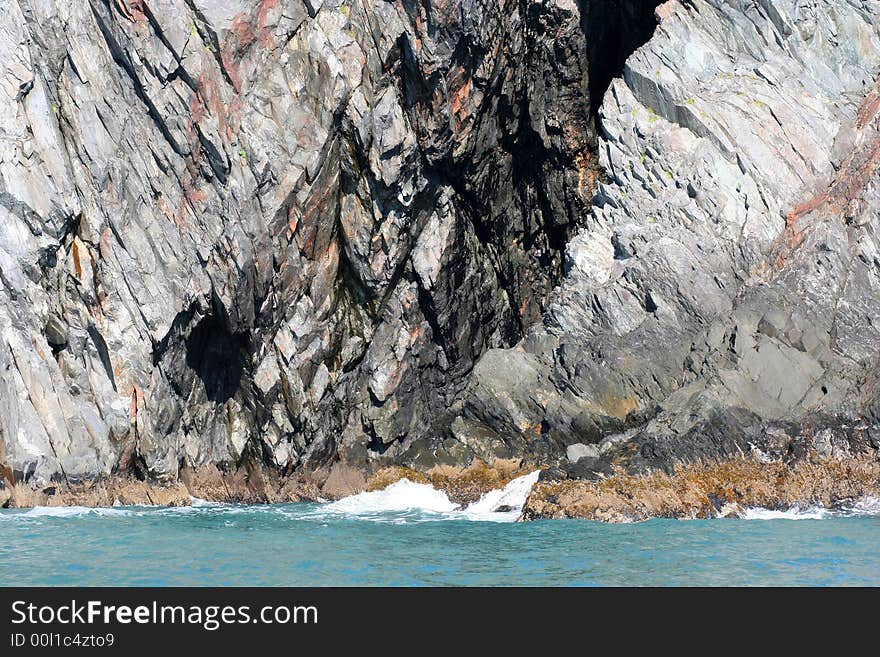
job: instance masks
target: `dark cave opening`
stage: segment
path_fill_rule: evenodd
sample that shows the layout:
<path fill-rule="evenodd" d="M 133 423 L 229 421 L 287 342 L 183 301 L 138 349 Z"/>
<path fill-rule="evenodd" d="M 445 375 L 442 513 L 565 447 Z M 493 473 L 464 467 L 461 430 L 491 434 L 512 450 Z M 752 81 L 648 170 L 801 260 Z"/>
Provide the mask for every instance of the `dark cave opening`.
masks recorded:
<path fill-rule="evenodd" d="M 586 37 L 588 46 L 590 111 L 595 117 L 612 80 L 622 75 L 626 60 L 640 47 L 650 40 L 657 26 L 655 10 L 664 0 L 580 0 L 581 14 L 581 27 Z"/>
<path fill-rule="evenodd" d="M 186 362 L 189 368 L 193 370 L 204 384 L 207 399 L 217 403 L 222 403 L 233 397 L 238 390 L 246 365 L 246 358 L 249 351 L 249 342 L 246 335 L 231 332 L 225 324 L 213 315 L 208 315 L 199 321 L 186 339 Z"/>

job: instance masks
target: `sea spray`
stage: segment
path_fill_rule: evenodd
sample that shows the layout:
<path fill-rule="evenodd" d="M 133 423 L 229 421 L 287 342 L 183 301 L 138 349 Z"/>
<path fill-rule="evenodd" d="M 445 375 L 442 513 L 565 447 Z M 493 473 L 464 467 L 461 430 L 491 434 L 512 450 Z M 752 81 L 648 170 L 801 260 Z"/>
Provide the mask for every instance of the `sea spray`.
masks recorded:
<path fill-rule="evenodd" d="M 880 516 L 880 497 L 869 495 L 849 506 L 845 506 L 841 508 L 841 512 L 846 515 L 857 516 Z"/>
<path fill-rule="evenodd" d="M 826 508 L 821 506 L 799 507 L 797 506 L 782 510 L 776 510 L 760 508 L 746 508 L 739 517 L 749 520 L 775 520 L 779 519 L 806 520 L 822 519 L 829 517 L 865 517 L 880 516 L 880 497 L 869 495 L 863 498 L 847 503 L 840 503 L 831 508 Z"/>
<path fill-rule="evenodd" d="M 463 508 L 451 501 L 445 493 L 428 484 L 415 483 L 405 478 L 401 479 L 382 490 L 360 493 L 323 506 L 321 512 L 367 518 L 382 514 L 406 512 L 414 512 L 433 515 L 437 519 L 464 519 L 478 521 L 513 522 L 517 520 L 530 490 L 537 480 L 540 470 L 511 480 L 505 487 L 486 493 L 477 501 Z"/>
<path fill-rule="evenodd" d="M 537 470 L 531 473 L 512 480 L 503 488 L 487 492 L 477 501 L 466 507 L 463 512 L 464 516 L 471 520 L 492 521 L 514 521 L 518 519 L 531 489 L 538 479 L 541 471 Z"/>
<path fill-rule="evenodd" d="M 21 512 L 19 515 L 30 518 L 61 518 L 76 517 L 88 515 L 103 516 L 125 516 L 130 515 L 131 511 L 127 509 L 122 509 L 115 507 L 93 507 L 71 506 L 40 506 Z"/>
<path fill-rule="evenodd" d="M 477 501 L 463 507 L 452 502 L 445 493 L 427 484 L 421 484 L 402 479 L 382 490 L 358 494 L 332 503 L 312 504 L 251 505 L 216 503 L 194 498 L 191 506 L 165 507 L 154 506 L 94 507 L 70 506 L 35 507 L 27 510 L 0 510 L 0 522 L 74 522 L 78 519 L 89 517 L 111 521 L 118 519 L 222 515 L 251 517 L 257 515 L 293 521 L 319 521 L 348 519 L 399 524 L 448 520 L 513 522 L 519 519 L 524 503 L 539 475 L 537 471 L 510 481 L 505 487 L 488 492 Z M 880 496 L 868 496 L 826 509 L 820 506 L 796 507 L 786 509 L 746 508 L 739 517 L 748 520 L 816 520 L 829 518 L 880 517 Z"/>
<path fill-rule="evenodd" d="M 417 510 L 435 513 L 444 513 L 456 510 L 458 506 L 449 500 L 446 494 L 427 484 L 419 484 L 403 478 L 382 490 L 366 492 L 350 496 L 328 504 L 322 509 L 328 512 L 356 515 Z"/>
<path fill-rule="evenodd" d="M 821 519 L 827 517 L 829 513 L 827 509 L 817 506 L 804 508 L 796 507 L 783 510 L 778 510 L 759 508 L 748 508 L 743 511 L 739 518 L 746 520 L 778 520 L 782 519 L 791 520 L 812 520 Z"/>

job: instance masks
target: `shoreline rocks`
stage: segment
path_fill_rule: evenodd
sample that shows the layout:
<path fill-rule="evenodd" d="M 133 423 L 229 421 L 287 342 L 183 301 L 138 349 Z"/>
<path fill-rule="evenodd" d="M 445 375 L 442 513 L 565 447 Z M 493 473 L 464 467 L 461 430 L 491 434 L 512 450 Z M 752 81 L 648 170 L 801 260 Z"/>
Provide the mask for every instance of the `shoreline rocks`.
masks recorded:
<path fill-rule="evenodd" d="M 609 522 L 630 522 L 658 518 L 694 519 L 698 518 L 739 517 L 746 508 L 785 510 L 797 507 L 818 506 L 830 508 L 842 502 L 857 501 L 867 496 L 880 496 L 880 458 L 875 454 L 863 454 L 846 458 L 822 457 L 814 452 L 805 459 L 793 464 L 747 457 L 726 461 L 676 466 L 671 473 L 657 471 L 632 476 L 620 469 L 609 476 L 596 480 L 539 481 L 533 488 L 523 508 L 523 520 L 571 518 Z"/>
<path fill-rule="evenodd" d="M 138 506 L 159 506 L 168 507 L 187 506 L 191 503 L 189 494 L 185 486 L 181 483 L 167 485 L 143 482 L 127 477 L 117 477 L 71 485 L 64 483 L 54 483 L 47 486 L 33 486 L 19 483 L 10 489 L 0 490 L 0 508 L 23 509 L 21 508 L 76 506 L 85 507 Z"/>
<path fill-rule="evenodd" d="M 525 467 L 520 460 L 499 460 L 488 464 L 478 460 L 465 467 L 439 466 L 423 471 L 397 466 L 380 469 L 368 477 L 342 464 L 308 473 L 296 472 L 288 476 L 256 465 L 226 470 L 212 466 L 181 470 L 180 481 L 164 483 L 141 481 L 129 476 L 116 476 L 76 483 L 54 482 L 48 485 L 32 485 L 20 483 L 12 487 L 0 487 L 0 508 L 28 508 L 36 506 L 68 506 L 107 507 L 116 505 L 157 506 L 187 506 L 195 498 L 211 502 L 247 504 L 276 504 L 335 500 L 362 492 L 382 489 L 404 478 L 417 483 L 425 483 L 445 492 L 454 503 L 467 504 L 476 501 L 484 494 L 503 487 L 513 479 L 533 471 L 534 467 Z"/>
<path fill-rule="evenodd" d="M 524 504 L 520 520 L 575 519 L 617 523 L 636 522 L 657 518 L 694 519 L 742 517 L 747 509 L 789 510 L 816 506 L 829 509 L 870 496 L 880 497 L 880 455 L 873 452 L 832 457 L 813 451 L 797 461 L 770 460 L 759 453 L 729 460 L 677 465 L 669 471 L 652 470 L 635 475 L 618 466 L 608 475 L 592 480 L 543 478 L 534 485 Z M 365 491 L 381 490 L 402 479 L 430 485 L 444 492 L 454 503 L 465 505 L 535 469 L 516 460 L 498 460 L 490 465 L 477 461 L 466 467 L 439 466 L 423 471 L 397 466 L 381 469 L 363 481 L 363 486 L 334 497 L 319 481 L 326 473 L 311 479 L 299 475 L 283 478 L 256 471 L 225 473 L 213 467 L 189 473 L 176 484 L 151 484 L 123 476 L 72 485 L 0 487 L 0 508 L 28 508 L 38 506 L 108 507 L 122 505 L 147 506 L 189 506 L 194 498 L 217 503 L 264 504 L 328 501 Z"/>

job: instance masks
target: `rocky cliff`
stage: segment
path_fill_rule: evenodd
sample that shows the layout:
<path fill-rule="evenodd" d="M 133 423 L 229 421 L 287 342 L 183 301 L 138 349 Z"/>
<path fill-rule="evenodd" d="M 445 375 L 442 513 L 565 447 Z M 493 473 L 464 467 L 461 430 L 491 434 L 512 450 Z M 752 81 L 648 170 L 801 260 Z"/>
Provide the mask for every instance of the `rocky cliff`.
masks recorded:
<path fill-rule="evenodd" d="M 73 482 L 130 472 L 148 480 L 171 481 L 200 466 L 262 468 L 280 475 L 347 468 L 364 473 L 395 463 L 419 468 L 511 457 L 546 466 L 551 477 L 591 477 L 617 464 L 638 471 L 701 458 L 735 457 L 754 449 L 772 458 L 871 450 L 880 446 L 878 371 L 880 288 L 880 3 L 876 0 L 670 0 L 503 0 L 8 0 L 0 8 L 0 458 L 9 480 Z"/>

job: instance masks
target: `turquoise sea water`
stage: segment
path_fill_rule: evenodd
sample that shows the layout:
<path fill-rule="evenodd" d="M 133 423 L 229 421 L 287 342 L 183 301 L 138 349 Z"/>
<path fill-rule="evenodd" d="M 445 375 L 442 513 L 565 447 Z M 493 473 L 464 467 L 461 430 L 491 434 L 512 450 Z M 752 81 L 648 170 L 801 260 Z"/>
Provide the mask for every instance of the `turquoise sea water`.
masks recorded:
<path fill-rule="evenodd" d="M 655 520 L 622 526 L 583 521 L 494 522 L 425 509 L 350 509 L 314 504 L 274 506 L 197 506 L 179 509 L 114 508 L 95 511 L 84 509 L 37 509 L 29 511 L 0 511 L 0 584 L 7 585 L 530 585 L 880 585 L 880 515 L 789 514 L 799 519 Z"/>

